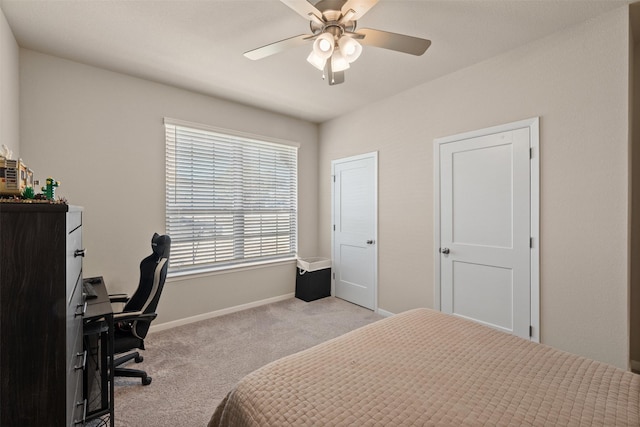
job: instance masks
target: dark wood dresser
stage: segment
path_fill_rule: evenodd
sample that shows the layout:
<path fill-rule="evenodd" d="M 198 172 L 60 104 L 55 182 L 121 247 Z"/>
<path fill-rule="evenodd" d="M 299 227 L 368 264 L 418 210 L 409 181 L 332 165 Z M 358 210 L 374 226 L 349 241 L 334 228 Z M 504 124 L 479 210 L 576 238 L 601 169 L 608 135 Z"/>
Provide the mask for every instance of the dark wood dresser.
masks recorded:
<path fill-rule="evenodd" d="M 83 394 L 83 372 L 87 357 L 83 347 L 83 316 L 86 306 L 82 289 L 82 261 L 85 253 L 82 244 L 82 208 L 60 204 L 42 204 L 0 203 L 0 426 L 75 426 L 83 424 L 87 404 Z"/>

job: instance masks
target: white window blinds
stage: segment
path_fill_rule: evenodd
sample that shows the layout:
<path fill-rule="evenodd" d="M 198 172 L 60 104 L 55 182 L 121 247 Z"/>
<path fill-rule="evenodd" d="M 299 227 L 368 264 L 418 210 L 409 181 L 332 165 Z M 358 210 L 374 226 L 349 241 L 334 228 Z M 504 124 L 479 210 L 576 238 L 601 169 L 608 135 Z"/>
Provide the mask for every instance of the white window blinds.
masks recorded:
<path fill-rule="evenodd" d="M 166 229 L 172 240 L 169 273 L 186 273 L 239 264 L 291 258 L 295 256 L 297 240 L 297 147 L 179 125 L 166 120 Z"/>

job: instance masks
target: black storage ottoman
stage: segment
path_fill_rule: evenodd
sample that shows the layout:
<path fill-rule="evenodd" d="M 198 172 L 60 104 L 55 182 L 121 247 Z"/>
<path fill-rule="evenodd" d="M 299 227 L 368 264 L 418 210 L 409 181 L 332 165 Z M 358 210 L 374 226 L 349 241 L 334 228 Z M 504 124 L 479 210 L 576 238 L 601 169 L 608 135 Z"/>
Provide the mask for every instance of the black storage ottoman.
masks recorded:
<path fill-rule="evenodd" d="M 323 258 L 303 258 L 298 260 L 297 267 L 296 282 L 295 297 L 308 302 L 327 297 L 331 295 L 331 260 Z"/>

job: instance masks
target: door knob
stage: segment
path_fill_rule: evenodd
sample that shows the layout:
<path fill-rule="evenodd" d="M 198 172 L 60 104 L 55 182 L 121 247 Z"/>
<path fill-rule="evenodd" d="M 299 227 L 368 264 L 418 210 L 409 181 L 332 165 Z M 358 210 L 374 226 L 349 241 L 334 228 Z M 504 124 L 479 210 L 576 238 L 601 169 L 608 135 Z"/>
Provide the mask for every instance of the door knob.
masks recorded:
<path fill-rule="evenodd" d="M 450 253 L 450 249 L 448 248 L 440 248 L 440 253 L 445 254 L 445 255 Z"/>
<path fill-rule="evenodd" d="M 375 243 L 375 241 L 373 240 L 368 240 L 367 239 L 366 244 L 371 245 Z"/>

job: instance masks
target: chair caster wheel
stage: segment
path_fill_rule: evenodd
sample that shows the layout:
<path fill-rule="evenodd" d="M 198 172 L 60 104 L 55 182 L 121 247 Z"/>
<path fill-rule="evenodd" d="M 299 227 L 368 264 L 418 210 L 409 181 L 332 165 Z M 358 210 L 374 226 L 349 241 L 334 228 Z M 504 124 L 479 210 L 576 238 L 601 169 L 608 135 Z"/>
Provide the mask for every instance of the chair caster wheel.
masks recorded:
<path fill-rule="evenodd" d="M 134 359 L 135 363 L 140 363 L 144 360 L 143 356 L 139 355 Z"/>
<path fill-rule="evenodd" d="M 152 378 L 148 376 L 143 378 L 142 379 L 142 384 L 143 386 L 147 386 L 147 385 L 151 384 L 152 380 Z"/>

